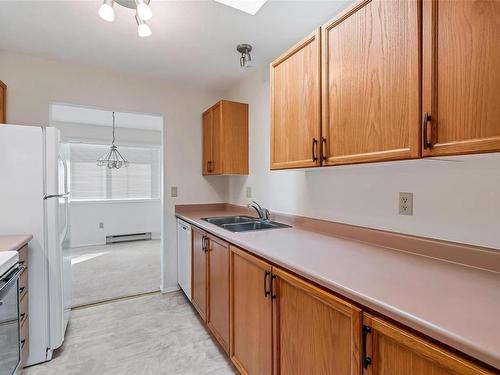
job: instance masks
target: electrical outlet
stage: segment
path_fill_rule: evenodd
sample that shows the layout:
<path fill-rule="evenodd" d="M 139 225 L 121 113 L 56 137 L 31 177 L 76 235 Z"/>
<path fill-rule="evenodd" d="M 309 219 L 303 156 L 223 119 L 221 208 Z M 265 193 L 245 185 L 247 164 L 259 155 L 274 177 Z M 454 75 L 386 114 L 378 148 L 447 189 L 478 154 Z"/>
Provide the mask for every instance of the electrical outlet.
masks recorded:
<path fill-rule="evenodd" d="M 413 193 L 409 192 L 400 192 L 399 195 L 399 213 L 400 215 L 404 215 L 413 216 Z"/>
<path fill-rule="evenodd" d="M 178 195 L 178 190 L 177 186 L 171 186 L 171 197 L 177 197 Z"/>
<path fill-rule="evenodd" d="M 252 198 L 252 188 L 249 186 L 247 186 L 246 189 L 246 198 Z"/>
<path fill-rule="evenodd" d="M 99 222 L 99 228 L 102 229 L 104 228 L 104 223 L 103 222 Z"/>

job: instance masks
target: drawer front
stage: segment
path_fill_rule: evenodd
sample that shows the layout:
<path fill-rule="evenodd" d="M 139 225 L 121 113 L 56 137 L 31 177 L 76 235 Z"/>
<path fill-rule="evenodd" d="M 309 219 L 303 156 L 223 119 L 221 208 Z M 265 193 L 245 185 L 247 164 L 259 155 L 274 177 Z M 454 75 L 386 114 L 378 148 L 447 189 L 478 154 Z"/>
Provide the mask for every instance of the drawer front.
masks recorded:
<path fill-rule="evenodd" d="M 19 257 L 19 261 L 24 267 L 28 267 L 28 245 L 24 245 L 18 252 Z"/>
<path fill-rule="evenodd" d="M 27 320 L 28 316 L 28 297 L 26 293 L 21 299 L 20 302 L 20 312 L 21 326 Z"/>
<path fill-rule="evenodd" d="M 22 323 L 20 331 L 21 343 L 21 360 L 23 364 L 25 363 L 29 353 L 29 319 L 25 318 L 23 323 Z"/>
<path fill-rule="evenodd" d="M 28 271 L 27 269 L 23 271 L 19 279 L 19 291 L 21 299 L 23 298 L 26 293 L 27 295 L 28 287 Z"/>

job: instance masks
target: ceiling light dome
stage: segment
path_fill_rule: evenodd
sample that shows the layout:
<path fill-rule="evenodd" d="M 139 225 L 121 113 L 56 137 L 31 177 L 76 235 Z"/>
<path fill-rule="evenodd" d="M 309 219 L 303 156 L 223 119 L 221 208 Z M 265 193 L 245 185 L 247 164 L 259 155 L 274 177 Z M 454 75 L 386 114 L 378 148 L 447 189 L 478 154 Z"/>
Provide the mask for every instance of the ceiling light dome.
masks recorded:
<path fill-rule="evenodd" d="M 114 7 L 113 9 L 114 1 L 112 0 L 104 0 L 103 4 L 100 7 L 98 13 L 101 18 L 106 21 L 110 22 L 114 21 L 115 17 Z"/>
<path fill-rule="evenodd" d="M 147 3 L 143 0 L 136 0 L 137 8 L 137 14 L 140 19 L 146 21 L 151 19 L 153 15 L 151 9 Z"/>
<path fill-rule="evenodd" d="M 148 24 L 137 15 L 136 17 L 136 21 L 138 26 L 138 33 L 139 37 L 147 37 L 151 35 L 152 35 L 152 33 L 151 29 Z"/>

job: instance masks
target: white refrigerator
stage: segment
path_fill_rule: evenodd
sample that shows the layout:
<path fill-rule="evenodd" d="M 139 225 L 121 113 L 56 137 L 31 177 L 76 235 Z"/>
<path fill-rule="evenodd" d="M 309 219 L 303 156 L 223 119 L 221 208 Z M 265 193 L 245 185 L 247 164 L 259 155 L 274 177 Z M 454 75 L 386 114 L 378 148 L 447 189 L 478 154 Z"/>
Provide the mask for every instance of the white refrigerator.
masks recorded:
<path fill-rule="evenodd" d="M 33 239 L 29 245 L 29 312 L 30 352 L 26 365 L 30 365 L 50 360 L 54 350 L 62 345 L 70 314 L 71 304 L 71 263 L 69 242 L 70 226 L 68 201 L 69 197 L 68 172 L 68 151 L 60 142 L 59 130 L 52 127 L 20 126 L 15 125 L 0 125 L 0 235 L 15 234 L 33 234 Z"/>

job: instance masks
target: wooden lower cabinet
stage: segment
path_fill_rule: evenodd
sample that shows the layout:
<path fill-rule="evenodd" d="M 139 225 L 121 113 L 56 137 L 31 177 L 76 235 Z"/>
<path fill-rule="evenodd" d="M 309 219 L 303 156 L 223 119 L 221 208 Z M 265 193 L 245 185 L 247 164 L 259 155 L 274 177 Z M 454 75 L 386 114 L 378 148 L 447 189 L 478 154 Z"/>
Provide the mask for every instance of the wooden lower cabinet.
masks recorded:
<path fill-rule="evenodd" d="M 351 303 L 224 241 L 193 227 L 193 273 L 192 302 L 239 372 L 245 375 L 296 375 L 308 374 L 341 375 L 483 375 L 498 374 L 405 329 L 363 311 Z"/>
<path fill-rule="evenodd" d="M 363 317 L 364 330 L 370 330 L 364 333 L 366 340 L 366 356 L 369 362 L 365 364 L 364 375 L 399 375 L 469 375 L 490 374 L 494 373 L 479 367 L 471 362 L 409 332 L 397 327 L 382 319 L 365 313 Z"/>
<path fill-rule="evenodd" d="M 241 374 L 263 375 L 272 374 L 273 369 L 272 354 L 272 303 L 269 290 L 270 288 L 271 266 L 267 263 L 231 245 L 231 341 L 230 358 Z"/>
<path fill-rule="evenodd" d="M 280 269 L 273 268 L 274 288 L 273 292 L 275 296 L 273 305 L 274 331 L 275 373 L 288 375 L 315 374 L 324 374 L 355 375 L 360 374 L 361 338 L 362 313 L 360 309 L 341 299 L 316 287 L 311 284 Z"/>
<path fill-rule="evenodd" d="M 207 325 L 226 352 L 229 353 L 229 283 L 229 245 L 225 242 L 213 236 L 208 235 L 207 239 L 208 269 L 208 300 Z"/>
<path fill-rule="evenodd" d="M 205 245 L 206 243 L 206 233 L 193 226 L 192 229 L 192 303 L 205 323 L 207 319 L 207 258 Z"/>

